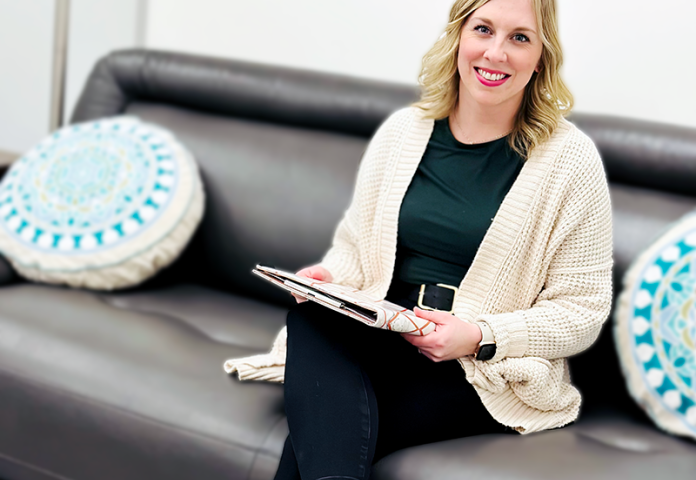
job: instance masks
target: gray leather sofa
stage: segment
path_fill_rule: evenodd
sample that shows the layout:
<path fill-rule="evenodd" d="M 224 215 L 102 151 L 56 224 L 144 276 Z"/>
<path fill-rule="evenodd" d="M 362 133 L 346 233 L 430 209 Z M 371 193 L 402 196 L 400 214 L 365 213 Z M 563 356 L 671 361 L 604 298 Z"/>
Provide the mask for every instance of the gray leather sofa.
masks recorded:
<path fill-rule="evenodd" d="M 96 65 L 72 118 L 72 123 L 125 113 L 168 127 L 195 152 L 207 189 L 207 212 L 198 232 L 181 260 L 138 289 L 113 293 L 92 292 L 21 282 L 0 258 L 0 477 L 4 480 L 111 480 L 272 479 L 287 431 L 280 385 L 240 382 L 222 373 L 224 359 L 266 351 L 283 322 L 290 299 L 251 276 L 250 270 L 257 261 L 293 270 L 318 260 L 328 246 L 334 228 L 350 197 L 358 162 L 371 134 L 389 113 L 415 100 L 415 88 L 195 56 L 149 51 L 123 51 L 109 55 Z M 654 427 L 628 397 L 614 351 L 609 323 L 595 347 L 571 360 L 574 379 L 585 395 L 581 420 L 568 428 L 527 436 L 495 435 L 456 440 L 409 449 L 383 459 L 373 470 L 376 480 L 471 479 L 693 479 L 696 471 L 696 444 L 669 436 Z M 602 154 L 611 183 L 615 220 L 616 284 L 632 260 L 662 228 L 696 207 L 696 130 L 607 117 L 578 114 L 572 119 L 595 140 Z"/>

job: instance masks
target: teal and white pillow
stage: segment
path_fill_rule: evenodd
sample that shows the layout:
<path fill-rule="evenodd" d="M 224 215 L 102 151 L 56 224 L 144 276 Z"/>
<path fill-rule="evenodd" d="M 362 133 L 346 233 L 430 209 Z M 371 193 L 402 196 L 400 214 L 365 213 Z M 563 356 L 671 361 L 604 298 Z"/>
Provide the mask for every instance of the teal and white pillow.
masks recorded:
<path fill-rule="evenodd" d="M 105 290 L 128 287 L 142 282 L 173 261 L 181 252 L 192 236 L 202 217 L 204 202 L 202 183 L 193 157 L 171 133 L 160 127 L 142 122 L 134 117 L 116 117 L 65 127 L 49 136 L 12 165 L 0 184 L 0 251 L 23 277 L 36 281 Z"/>
<path fill-rule="evenodd" d="M 659 427 L 670 433 L 696 438 L 696 214 L 690 214 L 669 229 L 634 262 L 624 281 L 624 289 L 620 297 L 614 325 L 617 348 L 630 393 Z"/>

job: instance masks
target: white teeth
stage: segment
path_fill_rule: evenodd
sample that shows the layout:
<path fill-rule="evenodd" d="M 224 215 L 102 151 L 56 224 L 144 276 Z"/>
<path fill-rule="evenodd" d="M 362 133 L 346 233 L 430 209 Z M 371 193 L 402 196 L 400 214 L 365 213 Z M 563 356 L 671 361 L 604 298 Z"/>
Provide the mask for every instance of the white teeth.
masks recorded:
<path fill-rule="evenodd" d="M 497 81 L 502 79 L 506 77 L 506 75 L 504 74 L 492 74 L 481 69 L 477 69 L 477 71 L 480 75 L 488 80 L 493 81 Z"/>

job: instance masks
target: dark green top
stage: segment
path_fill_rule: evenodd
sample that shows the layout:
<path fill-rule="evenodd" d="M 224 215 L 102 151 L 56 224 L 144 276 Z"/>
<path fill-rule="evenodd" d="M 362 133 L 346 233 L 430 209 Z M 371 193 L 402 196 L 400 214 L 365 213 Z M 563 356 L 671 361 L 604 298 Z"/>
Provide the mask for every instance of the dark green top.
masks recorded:
<path fill-rule="evenodd" d="M 425 283 L 430 284 L 442 283 L 458 286 L 472 263 L 477 250 L 502 202 L 522 168 L 524 160 L 509 147 L 507 137 L 481 144 L 467 145 L 456 140 L 450 129 L 448 119 L 435 121 L 434 129 L 424 154 L 401 205 L 398 227 L 397 254 L 394 278 L 413 284 Z"/>

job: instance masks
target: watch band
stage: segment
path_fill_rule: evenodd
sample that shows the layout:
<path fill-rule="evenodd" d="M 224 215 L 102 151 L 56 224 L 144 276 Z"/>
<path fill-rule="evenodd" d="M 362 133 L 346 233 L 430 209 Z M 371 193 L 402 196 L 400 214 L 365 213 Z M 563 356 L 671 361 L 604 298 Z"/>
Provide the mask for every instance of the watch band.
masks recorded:
<path fill-rule="evenodd" d="M 496 347 L 495 338 L 490 327 L 486 322 L 480 321 L 476 322 L 476 324 L 482 332 L 482 339 L 476 349 L 475 354 L 476 360 L 489 360 L 494 357 L 497 349 Z"/>

